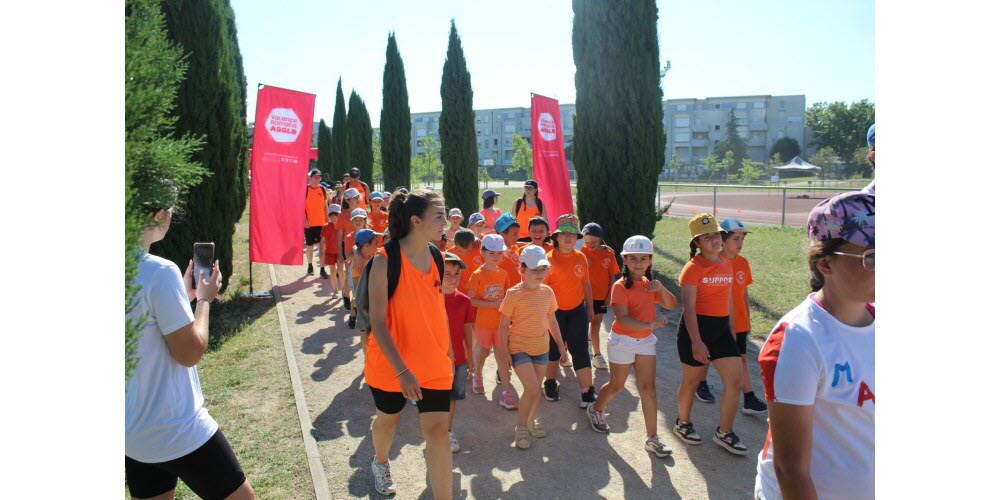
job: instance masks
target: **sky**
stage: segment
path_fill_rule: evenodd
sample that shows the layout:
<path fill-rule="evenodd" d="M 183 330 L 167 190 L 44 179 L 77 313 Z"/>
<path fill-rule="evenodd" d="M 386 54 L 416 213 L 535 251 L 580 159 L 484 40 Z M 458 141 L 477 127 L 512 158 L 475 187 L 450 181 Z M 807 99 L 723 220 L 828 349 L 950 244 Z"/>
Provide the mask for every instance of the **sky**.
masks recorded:
<path fill-rule="evenodd" d="M 315 120 L 332 121 L 337 80 L 342 77 L 345 102 L 354 88 L 364 100 L 376 128 L 381 108 L 382 77 L 388 32 L 395 32 L 405 68 L 411 113 L 441 110 L 440 85 L 451 19 L 455 20 L 473 82 L 474 108 L 529 107 L 532 92 L 569 102 L 575 102 L 574 65 L 572 49 L 572 2 L 543 0 L 491 2 L 470 0 L 421 2 L 372 0 L 363 1 L 295 0 L 281 3 L 267 0 L 232 0 L 248 85 L 248 122 L 254 120 L 257 83 L 317 94 Z M 805 94 L 807 106 L 817 102 L 874 100 L 875 76 L 874 0 L 686 0 L 660 0 L 658 26 L 661 66 L 669 60 L 672 66 L 663 81 L 664 99 L 752 95 Z"/>

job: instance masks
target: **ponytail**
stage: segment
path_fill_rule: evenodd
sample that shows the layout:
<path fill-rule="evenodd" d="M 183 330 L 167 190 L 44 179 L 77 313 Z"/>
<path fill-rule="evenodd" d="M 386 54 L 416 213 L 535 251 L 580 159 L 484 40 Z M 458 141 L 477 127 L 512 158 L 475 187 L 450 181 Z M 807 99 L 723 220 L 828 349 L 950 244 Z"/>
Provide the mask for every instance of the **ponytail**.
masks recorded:
<path fill-rule="evenodd" d="M 388 229 L 394 240 L 401 240 L 407 236 L 411 229 L 410 216 L 423 216 L 430 204 L 434 201 L 441 199 L 441 195 L 433 191 L 419 189 L 412 192 L 405 192 L 401 189 L 394 193 L 389 204 Z"/>
<path fill-rule="evenodd" d="M 697 254 L 698 250 L 698 247 L 695 241 L 698 238 L 695 238 L 691 240 L 690 245 L 690 258 L 694 258 Z"/>
<path fill-rule="evenodd" d="M 523 194 L 519 201 L 516 205 L 514 215 L 516 216 L 519 212 L 521 208 L 526 206 L 526 196 L 527 195 Z M 538 191 L 536 190 L 535 200 L 539 215 L 544 214 L 544 207 L 542 202 L 538 195 L 537 196 Z"/>

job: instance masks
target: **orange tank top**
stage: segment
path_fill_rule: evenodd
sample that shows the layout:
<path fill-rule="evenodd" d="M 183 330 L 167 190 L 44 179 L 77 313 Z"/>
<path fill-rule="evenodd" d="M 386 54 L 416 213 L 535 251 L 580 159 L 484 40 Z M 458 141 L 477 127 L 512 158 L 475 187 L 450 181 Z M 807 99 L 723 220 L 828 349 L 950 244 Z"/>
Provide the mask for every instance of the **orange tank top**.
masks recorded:
<path fill-rule="evenodd" d="M 521 204 L 520 210 L 516 215 L 519 226 L 519 238 L 525 238 L 529 237 L 529 223 L 531 218 L 532 218 L 541 214 L 537 206 L 537 201 L 535 207 L 528 207 L 526 203 Z"/>

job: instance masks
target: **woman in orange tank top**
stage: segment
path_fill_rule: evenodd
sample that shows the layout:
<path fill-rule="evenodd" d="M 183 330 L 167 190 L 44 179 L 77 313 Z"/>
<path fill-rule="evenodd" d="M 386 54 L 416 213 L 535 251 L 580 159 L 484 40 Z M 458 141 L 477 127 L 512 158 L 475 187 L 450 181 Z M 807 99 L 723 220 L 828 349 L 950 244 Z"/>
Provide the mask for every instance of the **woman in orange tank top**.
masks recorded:
<path fill-rule="evenodd" d="M 520 230 L 518 236 L 518 241 L 525 242 L 530 242 L 529 225 L 532 218 L 537 216 L 546 217 L 544 205 L 538 197 L 539 191 L 538 183 L 534 180 L 526 180 L 524 186 L 524 195 L 519 199 L 515 201 L 511 212 L 517 219 L 520 226 Z"/>
<path fill-rule="evenodd" d="M 388 258 L 384 247 L 374 256 L 369 281 L 369 304 L 372 332 L 368 340 L 364 374 L 373 396 L 377 411 L 372 427 L 372 437 L 375 453 L 371 466 L 378 492 L 386 496 L 396 491 L 389 470 L 388 458 L 393 436 L 407 399 L 417 401 L 421 428 L 426 442 L 426 461 L 434 498 L 452 498 L 452 459 L 448 433 L 450 398 L 454 369 L 447 318 L 439 273 L 429 245 L 441 236 L 445 223 L 445 207 L 441 196 L 433 191 L 418 190 L 404 195 L 398 192 L 393 196 L 389 209 L 389 231 L 400 247 L 400 274 L 393 296 L 389 299 L 387 278 Z"/>

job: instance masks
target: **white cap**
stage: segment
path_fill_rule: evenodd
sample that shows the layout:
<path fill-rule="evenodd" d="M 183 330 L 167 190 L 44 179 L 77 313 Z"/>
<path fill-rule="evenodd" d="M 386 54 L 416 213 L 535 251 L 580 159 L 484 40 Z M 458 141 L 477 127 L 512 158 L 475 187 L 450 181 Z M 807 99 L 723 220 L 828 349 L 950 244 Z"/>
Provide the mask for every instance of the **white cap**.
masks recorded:
<path fill-rule="evenodd" d="M 360 195 L 359 191 L 355 188 L 348 188 L 344 193 L 344 199 L 349 199 Z"/>
<path fill-rule="evenodd" d="M 502 236 L 498 234 L 488 234 L 483 236 L 482 243 L 482 248 L 487 250 L 494 251 L 505 251 L 507 247 Z"/>
<path fill-rule="evenodd" d="M 527 245 L 521 251 L 519 261 L 524 264 L 530 269 L 535 269 L 541 265 L 549 266 L 552 264 L 547 260 L 545 251 L 543 248 L 536 245 Z"/>
<path fill-rule="evenodd" d="M 647 238 L 641 235 L 637 235 L 628 238 L 623 245 L 623 249 L 620 254 L 622 255 L 635 254 L 646 254 L 650 255 L 654 254 L 652 242 Z"/>
<path fill-rule="evenodd" d="M 342 207 L 338 204 L 330 204 L 328 208 L 328 214 L 340 214 L 342 210 Z"/>
<path fill-rule="evenodd" d="M 359 217 L 363 217 L 367 218 L 368 213 L 365 209 L 361 208 L 355 208 L 351 213 L 351 219 L 353 219 Z"/>
<path fill-rule="evenodd" d="M 461 210 L 458 208 L 452 208 L 449 212 L 449 217 L 457 216 L 462 217 L 464 217 Z"/>

